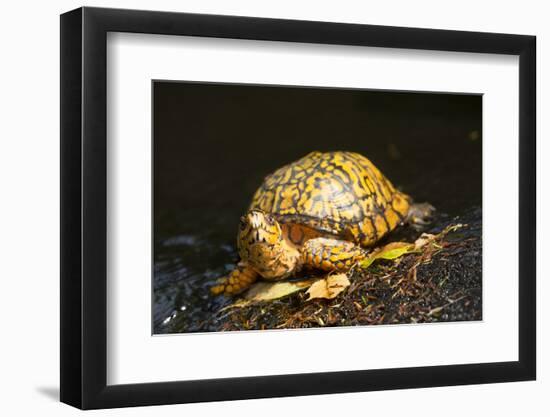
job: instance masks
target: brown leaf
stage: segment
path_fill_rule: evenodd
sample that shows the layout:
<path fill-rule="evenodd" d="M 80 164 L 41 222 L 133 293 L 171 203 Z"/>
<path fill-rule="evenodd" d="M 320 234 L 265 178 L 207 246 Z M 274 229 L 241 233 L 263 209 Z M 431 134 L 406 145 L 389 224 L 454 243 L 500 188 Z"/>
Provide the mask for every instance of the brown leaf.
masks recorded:
<path fill-rule="evenodd" d="M 414 245 L 416 249 L 419 249 L 423 247 L 430 242 L 434 240 L 437 236 L 430 234 L 426 233 L 422 233 L 422 235 L 415 241 Z"/>
<path fill-rule="evenodd" d="M 318 280 L 313 283 L 308 290 L 307 293 L 309 296 L 308 300 L 319 298 L 332 299 L 334 298 L 350 285 L 350 282 L 346 274 L 340 273 L 341 274 L 330 275 L 323 279 Z"/>

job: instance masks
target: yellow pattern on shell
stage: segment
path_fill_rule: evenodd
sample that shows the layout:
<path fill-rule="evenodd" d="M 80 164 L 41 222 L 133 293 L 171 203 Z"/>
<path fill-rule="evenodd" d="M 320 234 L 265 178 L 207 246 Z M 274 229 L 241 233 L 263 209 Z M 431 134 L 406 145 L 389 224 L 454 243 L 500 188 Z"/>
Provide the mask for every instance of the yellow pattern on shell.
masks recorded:
<path fill-rule="evenodd" d="M 406 218 L 411 202 L 410 197 L 396 189 L 388 179 L 365 157 L 357 153 L 340 151 L 324 153 L 313 152 L 298 160 L 283 167 L 266 177 L 263 183 L 253 197 L 250 209 L 258 209 L 275 214 L 280 223 L 304 226 L 316 231 L 350 240 L 363 246 L 370 246 L 397 227 Z M 292 233 L 297 236 L 297 232 Z"/>

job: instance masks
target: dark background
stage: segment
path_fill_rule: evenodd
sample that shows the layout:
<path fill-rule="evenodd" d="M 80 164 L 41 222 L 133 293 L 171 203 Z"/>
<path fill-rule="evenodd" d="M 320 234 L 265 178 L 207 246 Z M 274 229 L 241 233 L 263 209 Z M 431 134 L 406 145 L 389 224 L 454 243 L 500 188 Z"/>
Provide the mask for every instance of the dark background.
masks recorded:
<path fill-rule="evenodd" d="M 232 242 L 239 217 L 247 207 L 253 193 L 264 177 L 275 169 L 312 151 L 351 150 L 367 156 L 393 183 L 418 201 L 429 201 L 438 209 L 454 215 L 467 206 L 481 205 L 482 142 L 481 138 L 482 114 L 482 97 L 478 95 L 373 91 L 361 90 L 154 81 L 154 196 L 156 233 L 162 235 L 185 232 L 190 229 L 215 227 Z"/>

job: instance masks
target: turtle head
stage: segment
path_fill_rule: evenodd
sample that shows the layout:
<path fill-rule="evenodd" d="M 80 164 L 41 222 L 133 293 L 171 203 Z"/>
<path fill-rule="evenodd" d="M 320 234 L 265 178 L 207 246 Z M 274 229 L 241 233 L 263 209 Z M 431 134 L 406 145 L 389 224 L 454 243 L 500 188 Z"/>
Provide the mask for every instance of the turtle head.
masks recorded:
<path fill-rule="evenodd" d="M 255 269 L 265 278 L 273 278 L 286 276 L 291 273 L 294 268 L 294 264 L 290 265 L 288 261 L 289 253 L 289 247 L 283 236 L 281 225 L 278 222 L 273 215 L 256 209 L 248 211 L 242 218 L 241 216 L 238 237 L 238 243 L 239 254 L 242 260 L 246 262 Z"/>

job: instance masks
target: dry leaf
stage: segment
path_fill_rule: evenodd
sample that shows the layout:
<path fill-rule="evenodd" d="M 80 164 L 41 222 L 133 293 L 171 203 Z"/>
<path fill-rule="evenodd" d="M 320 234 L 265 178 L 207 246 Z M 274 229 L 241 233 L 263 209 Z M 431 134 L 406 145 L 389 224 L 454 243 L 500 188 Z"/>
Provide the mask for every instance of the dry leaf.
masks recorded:
<path fill-rule="evenodd" d="M 331 275 L 326 277 L 326 278 L 315 281 L 310 287 L 307 292 L 309 296 L 308 300 L 318 298 L 333 299 L 351 284 L 346 274 L 342 273 L 339 274 Z"/>
<path fill-rule="evenodd" d="M 422 235 L 414 242 L 415 249 L 419 249 L 423 247 L 427 244 L 432 242 L 435 244 L 435 239 L 441 239 L 449 233 L 454 232 L 459 229 L 466 225 L 460 224 L 456 224 L 454 225 L 450 225 L 446 227 L 443 231 L 436 235 L 426 233 L 422 233 Z"/>
<path fill-rule="evenodd" d="M 416 249 L 419 249 L 423 247 L 428 243 L 432 241 L 436 238 L 436 236 L 432 234 L 422 233 L 422 235 L 415 241 L 414 245 Z"/>

